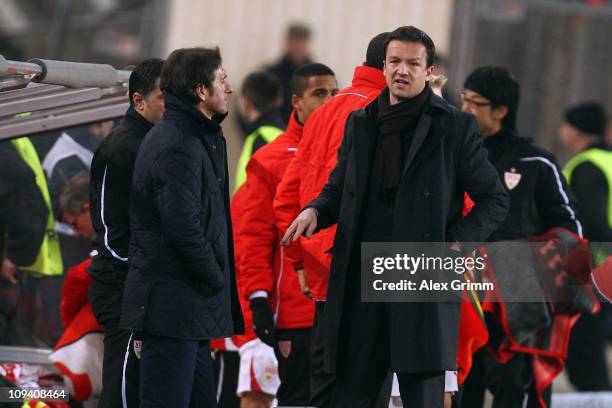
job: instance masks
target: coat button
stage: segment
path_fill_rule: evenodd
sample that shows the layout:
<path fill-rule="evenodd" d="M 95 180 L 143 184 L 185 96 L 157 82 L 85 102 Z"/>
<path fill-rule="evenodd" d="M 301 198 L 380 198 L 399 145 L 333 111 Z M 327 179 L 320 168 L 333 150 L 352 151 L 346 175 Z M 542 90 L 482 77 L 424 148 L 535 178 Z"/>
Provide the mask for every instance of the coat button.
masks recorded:
<path fill-rule="evenodd" d="M 429 190 L 424 190 L 423 193 L 423 195 L 427 197 L 431 195 L 430 194 Z"/>
<path fill-rule="evenodd" d="M 423 234 L 424 238 L 430 238 L 431 234 L 428 232 L 427 232 Z"/>
<path fill-rule="evenodd" d="M 221 183 L 222 181 L 222 179 L 221 178 L 217 178 L 218 182 Z"/>
<path fill-rule="evenodd" d="M 215 151 L 216 149 L 216 145 L 212 145 L 212 147 Z"/>
<path fill-rule="evenodd" d="M 143 310 L 144 309 L 144 305 L 140 305 L 140 309 Z"/>

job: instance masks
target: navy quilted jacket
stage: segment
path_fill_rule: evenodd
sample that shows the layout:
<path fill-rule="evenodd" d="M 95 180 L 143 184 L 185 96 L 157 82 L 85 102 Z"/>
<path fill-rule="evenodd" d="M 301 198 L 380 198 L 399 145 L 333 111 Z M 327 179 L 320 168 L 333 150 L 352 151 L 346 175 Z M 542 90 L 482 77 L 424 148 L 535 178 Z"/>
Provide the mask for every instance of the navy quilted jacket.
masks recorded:
<path fill-rule="evenodd" d="M 129 271 L 125 287 L 121 323 L 122 327 L 154 335 L 197 340 L 229 336 L 243 331 L 243 322 L 236 287 L 230 215 L 226 144 L 221 131 L 220 120 L 211 120 L 173 95 L 167 92 L 165 118 L 149 132 L 142 143 L 136 159 L 132 185 L 130 214 L 131 226 L 131 239 L 129 249 Z"/>

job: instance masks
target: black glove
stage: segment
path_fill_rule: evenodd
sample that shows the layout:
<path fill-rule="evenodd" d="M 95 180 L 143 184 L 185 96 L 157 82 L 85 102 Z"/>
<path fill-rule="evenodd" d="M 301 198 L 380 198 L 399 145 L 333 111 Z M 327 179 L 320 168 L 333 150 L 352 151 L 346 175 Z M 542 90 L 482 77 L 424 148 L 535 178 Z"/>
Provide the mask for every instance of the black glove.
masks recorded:
<path fill-rule="evenodd" d="M 256 297 L 250 300 L 250 307 L 253 317 L 253 324 L 255 332 L 259 339 L 266 344 L 274 348 L 276 335 L 273 315 L 269 307 L 267 298 L 263 297 Z"/>

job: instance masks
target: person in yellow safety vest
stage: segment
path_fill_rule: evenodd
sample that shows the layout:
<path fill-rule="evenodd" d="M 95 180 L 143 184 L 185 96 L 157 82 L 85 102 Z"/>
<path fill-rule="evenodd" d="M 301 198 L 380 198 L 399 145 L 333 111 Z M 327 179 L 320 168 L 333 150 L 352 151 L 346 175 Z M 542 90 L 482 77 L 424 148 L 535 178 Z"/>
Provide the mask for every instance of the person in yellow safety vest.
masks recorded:
<path fill-rule="evenodd" d="M 0 142 L 0 216 L 0 254 L 2 258 L 2 265 L 0 271 L 1 290 L 12 292 L 17 291 L 20 297 L 38 294 L 37 286 L 40 278 L 59 276 L 63 274 L 63 264 L 58 236 L 55 231 L 55 222 L 45 176 L 37 153 L 29 138 L 23 137 L 18 139 Z M 12 306 L 7 301 L 7 297 L 2 296 L 0 311 L 0 342 L 14 341 L 20 343 L 18 339 L 6 340 L 12 336 L 10 325 Z"/>
<path fill-rule="evenodd" d="M 577 207 L 584 229 L 584 236 L 593 243 L 594 262 L 600 265 L 611 252 L 612 239 L 612 149 L 605 144 L 606 116 L 603 106 L 597 103 L 588 102 L 572 106 L 565 112 L 564 120 L 559 129 L 559 135 L 563 144 L 574 156 L 563 169 L 563 174 L 578 200 Z M 580 391 L 607 391 L 612 389 L 605 361 L 605 327 L 606 307 L 597 315 L 583 314 L 575 325 L 570 338 L 566 368 L 571 382 Z"/>
<path fill-rule="evenodd" d="M 584 236 L 595 243 L 612 243 L 612 197 L 610 193 L 612 189 L 612 148 L 605 143 L 606 121 L 606 115 L 602 106 L 596 103 L 583 103 L 570 108 L 566 111 L 564 121 L 561 126 L 559 132 L 561 140 L 565 147 L 574 155 L 564 168 L 563 173 L 579 201 L 578 207 L 584 227 Z M 610 253 L 610 244 L 607 251 L 603 252 L 605 244 L 595 254 L 595 264 L 601 264 Z"/>
<path fill-rule="evenodd" d="M 246 137 L 237 166 L 234 185 L 234 192 L 246 181 L 246 167 L 250 159 L 257 150 L 274 140 L 283 132 L 286 126 L 282 119 L 280 108 L 282 101 L 282 88 L 280 83 L 274 75 L 265 71 L 255 71 L 247 76 L 243 82 L 239 102 L 240 115 L 246 126 L 248 136 Z"/>

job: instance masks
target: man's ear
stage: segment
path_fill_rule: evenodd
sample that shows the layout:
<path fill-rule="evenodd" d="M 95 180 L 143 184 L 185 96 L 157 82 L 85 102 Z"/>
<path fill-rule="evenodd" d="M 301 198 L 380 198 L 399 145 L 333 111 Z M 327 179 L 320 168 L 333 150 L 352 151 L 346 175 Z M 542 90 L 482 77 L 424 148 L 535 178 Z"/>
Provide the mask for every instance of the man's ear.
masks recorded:
<path fill-rule="evenodd" d="M 134 92 L 132 96 L 132 101 L 135 108 L 135 109 L 139 111 L 144 109 L 144 99 L 142 95 L 138 92 Z"/>
<path fill-rule="evenodd" d="M 425 77 L 426 81 L 428 81 L 430 80 L 432 75 L 433 75 L 433 70 L 434 72 L 435 66 L 433 65 L 428 67 L 427 66 L 425 73 L 426 74 Z"/>
<path fill-rule="evenodd" d="M 508 109 L 506 105 L 502 105 L 492 110 L 492 114 L 495 119 L 500 121 L 504 119 L 508 113 Z"/>
<path fill-rule="evenodd" d="M 300 106 L 301 98 L 294 94 L 291 97 L 291 103 L 293 108 L 297 110 L 301 107 Z"/>
<path fill-rule="evenodd" d="M 89 202 L 87 202 L 83 204 L 83 209 L 84 211 L 88 211 L 88 213 L 90 209 L 90 205 Z"/>
<path fill-rule="evenodd" d="M 208 96 L 208 91 L 205 86 L 201 84 L 197 86 L 195 90 L 196 91 L 196 95 L 202 99 L 200 100 L 206 100 Z"/>

